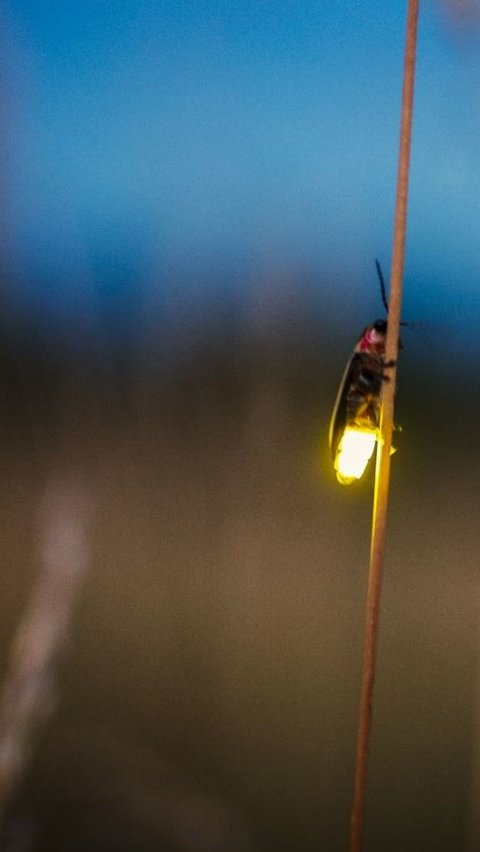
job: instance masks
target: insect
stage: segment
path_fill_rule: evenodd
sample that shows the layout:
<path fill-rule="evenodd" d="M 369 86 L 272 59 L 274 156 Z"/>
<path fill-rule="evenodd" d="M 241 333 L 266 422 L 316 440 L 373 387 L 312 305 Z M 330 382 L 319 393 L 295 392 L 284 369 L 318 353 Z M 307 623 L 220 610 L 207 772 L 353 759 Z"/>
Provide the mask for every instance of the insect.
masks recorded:
<path fill-rule="evenodd" d="M 388 380 L 385 369 L 394 365 L 394 362 L 385 362 L 385 348 L 387 328 L 387 319 L 378 319 L 364 329 L 354 348 L 342 378 L 331 418 L 329 436 L 330 449 L 337 478 L 342 484 L 350 484 L 361 477 L 379 439 L 380 411 L 380 398 L 383 381 Z M 380 265 L 376 260 L 377 271 L 379 276 L 383 303 L 388 317 L 388 305 L 385 293 L 385 285 Z"/>

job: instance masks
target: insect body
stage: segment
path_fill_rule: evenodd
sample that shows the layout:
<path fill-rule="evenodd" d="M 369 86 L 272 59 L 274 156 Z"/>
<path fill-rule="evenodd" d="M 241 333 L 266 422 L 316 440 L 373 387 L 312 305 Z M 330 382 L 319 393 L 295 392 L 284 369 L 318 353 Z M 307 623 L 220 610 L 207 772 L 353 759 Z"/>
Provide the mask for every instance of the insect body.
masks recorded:
<path fill-rule="evenodd" d="M 344 374 L 337 396 L 330 424 L 330 447 L 337 477 L 342 484 L 349 484 L 361 476 L 369 459 L 373 452 L 378 436 L 380 412 L 380 395 L 383 381 L 386 377 L 384 372 L 386 365 L 384 358 L 387 324 L 385 320 L 377 320 L 366 328 L 357 342 Z"/>
<path fill-rule="evenodd" d="M 349 484 L 361 477 L 380 437 L 380 399 L 383 381 L 389 378 L 385 373 L 386 368 L 394 366 L 394 361 L 385 362 L 385 352 L 387 328 L 387 319 L 379 319 L 365 329 L 356 344 L 343 376 L 337 396 L 330 424 L 329 443 L 338 480 L 344 484 Z M 388 317 L 388 305 L 384 278 L 379 261 L 375 261 L 380 284 L 382 301 Z M 401 321 L 400 325 L 410 325 Z"/>

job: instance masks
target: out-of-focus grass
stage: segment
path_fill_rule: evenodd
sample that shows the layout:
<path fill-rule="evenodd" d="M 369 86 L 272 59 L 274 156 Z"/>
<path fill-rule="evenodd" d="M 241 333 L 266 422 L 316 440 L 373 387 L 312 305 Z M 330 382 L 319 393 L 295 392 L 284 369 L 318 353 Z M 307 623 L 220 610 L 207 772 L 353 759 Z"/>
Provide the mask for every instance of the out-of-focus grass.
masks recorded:
<path fill-rule="evenodd" d="M 61 849 L 71 829 L 80 848 L 132 848 L 131 830 L 140 849 L 157 848 L 172 813 L 164 806 L 169 774 L 182 789 L 182 808 L 208 801 L 225 816 L 217 847 L 233 849 L 233 836 L 255 848 L 280 850 L 343 849 L 346 843 L 356 725 L 368 548 L 371 478 L 348 490 L 337 485 L 329 464 L 326 439 L 330 407 L 347 353 L 307 327 L 304 333 L 234 343 L 211 336 L 169 365 L 155 353 L 122 363 L 25 356 L 13 365 L 24 385 L 5 414 L 3 432 L 4 471 L 13 485 L 2 496 L 7 601 L 2 638 L 5 650 L 36 571 L 30 524 L 42 485 L 52 468 L 83 472 L 96 492 L 96 513 L 92 542 L 92 564 L 61 671 L 61 705 L 42 740 L 16 808 L 34 817 L 37 848 Z M 471 515 L 480 471 L 470 464 L 467 482 L 460 449 L 443 423 L 431 432 L 444 401 L 411 370 L 407 362 L 400 376 L 399 407 L 405 431 L 394 463 L 367 829 L 370 849 L 463 849 L 469 783 L 478 643 L 476 566 L 478 537 Z M 201 849 L 210 829 L 193 818 L 191 849 Z M 124 835 L 116 828 L 119 811 L 125 814 Z"/>

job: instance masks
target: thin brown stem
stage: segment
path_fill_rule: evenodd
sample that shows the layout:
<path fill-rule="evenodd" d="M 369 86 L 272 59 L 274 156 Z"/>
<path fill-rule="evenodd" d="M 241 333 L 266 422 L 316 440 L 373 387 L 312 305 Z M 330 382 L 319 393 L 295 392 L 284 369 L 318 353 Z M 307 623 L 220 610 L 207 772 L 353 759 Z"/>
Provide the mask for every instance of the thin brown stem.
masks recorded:
<path fill-rule="evenodd" d="M 377 652 L 381 592 L 388 503 L 396 376 L 396 366 L 391 368 L 389 383 L 385 381 L 382 396 L 381 433 L 382 438 L 377 454 L 368 587 L 364 652 L 353 801 L 350 830 L 350 852 L 361 852 L 363 841 L 365 802 L 368 762 L 372 722 L 373 697 Z M 387 338 L 385 362 L 397 362 L 406 233 L 408 190 L 412 123 L 418 12 L 419 0 L 409 0 L 408 5 L 406 42 L 405 53 L 396 201 Z"/>

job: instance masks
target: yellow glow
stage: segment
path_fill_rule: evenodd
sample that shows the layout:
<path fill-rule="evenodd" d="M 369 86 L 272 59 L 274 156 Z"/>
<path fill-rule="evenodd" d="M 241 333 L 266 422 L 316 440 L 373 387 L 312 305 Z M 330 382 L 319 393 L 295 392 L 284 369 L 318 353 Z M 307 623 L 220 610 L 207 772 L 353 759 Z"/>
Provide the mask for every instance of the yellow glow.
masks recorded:
<path fill-rule="evenodd" d="M 377 438 L 376 432 L 371 430 L 360 429 L 352 427 L 346 427 L 340 442 L 335 462 L 335 467 L 337 474 L 337 479 L 344 484 L 349 484 L 356 479 L 361 477 L 371 456 L 372 456 Z"/>

